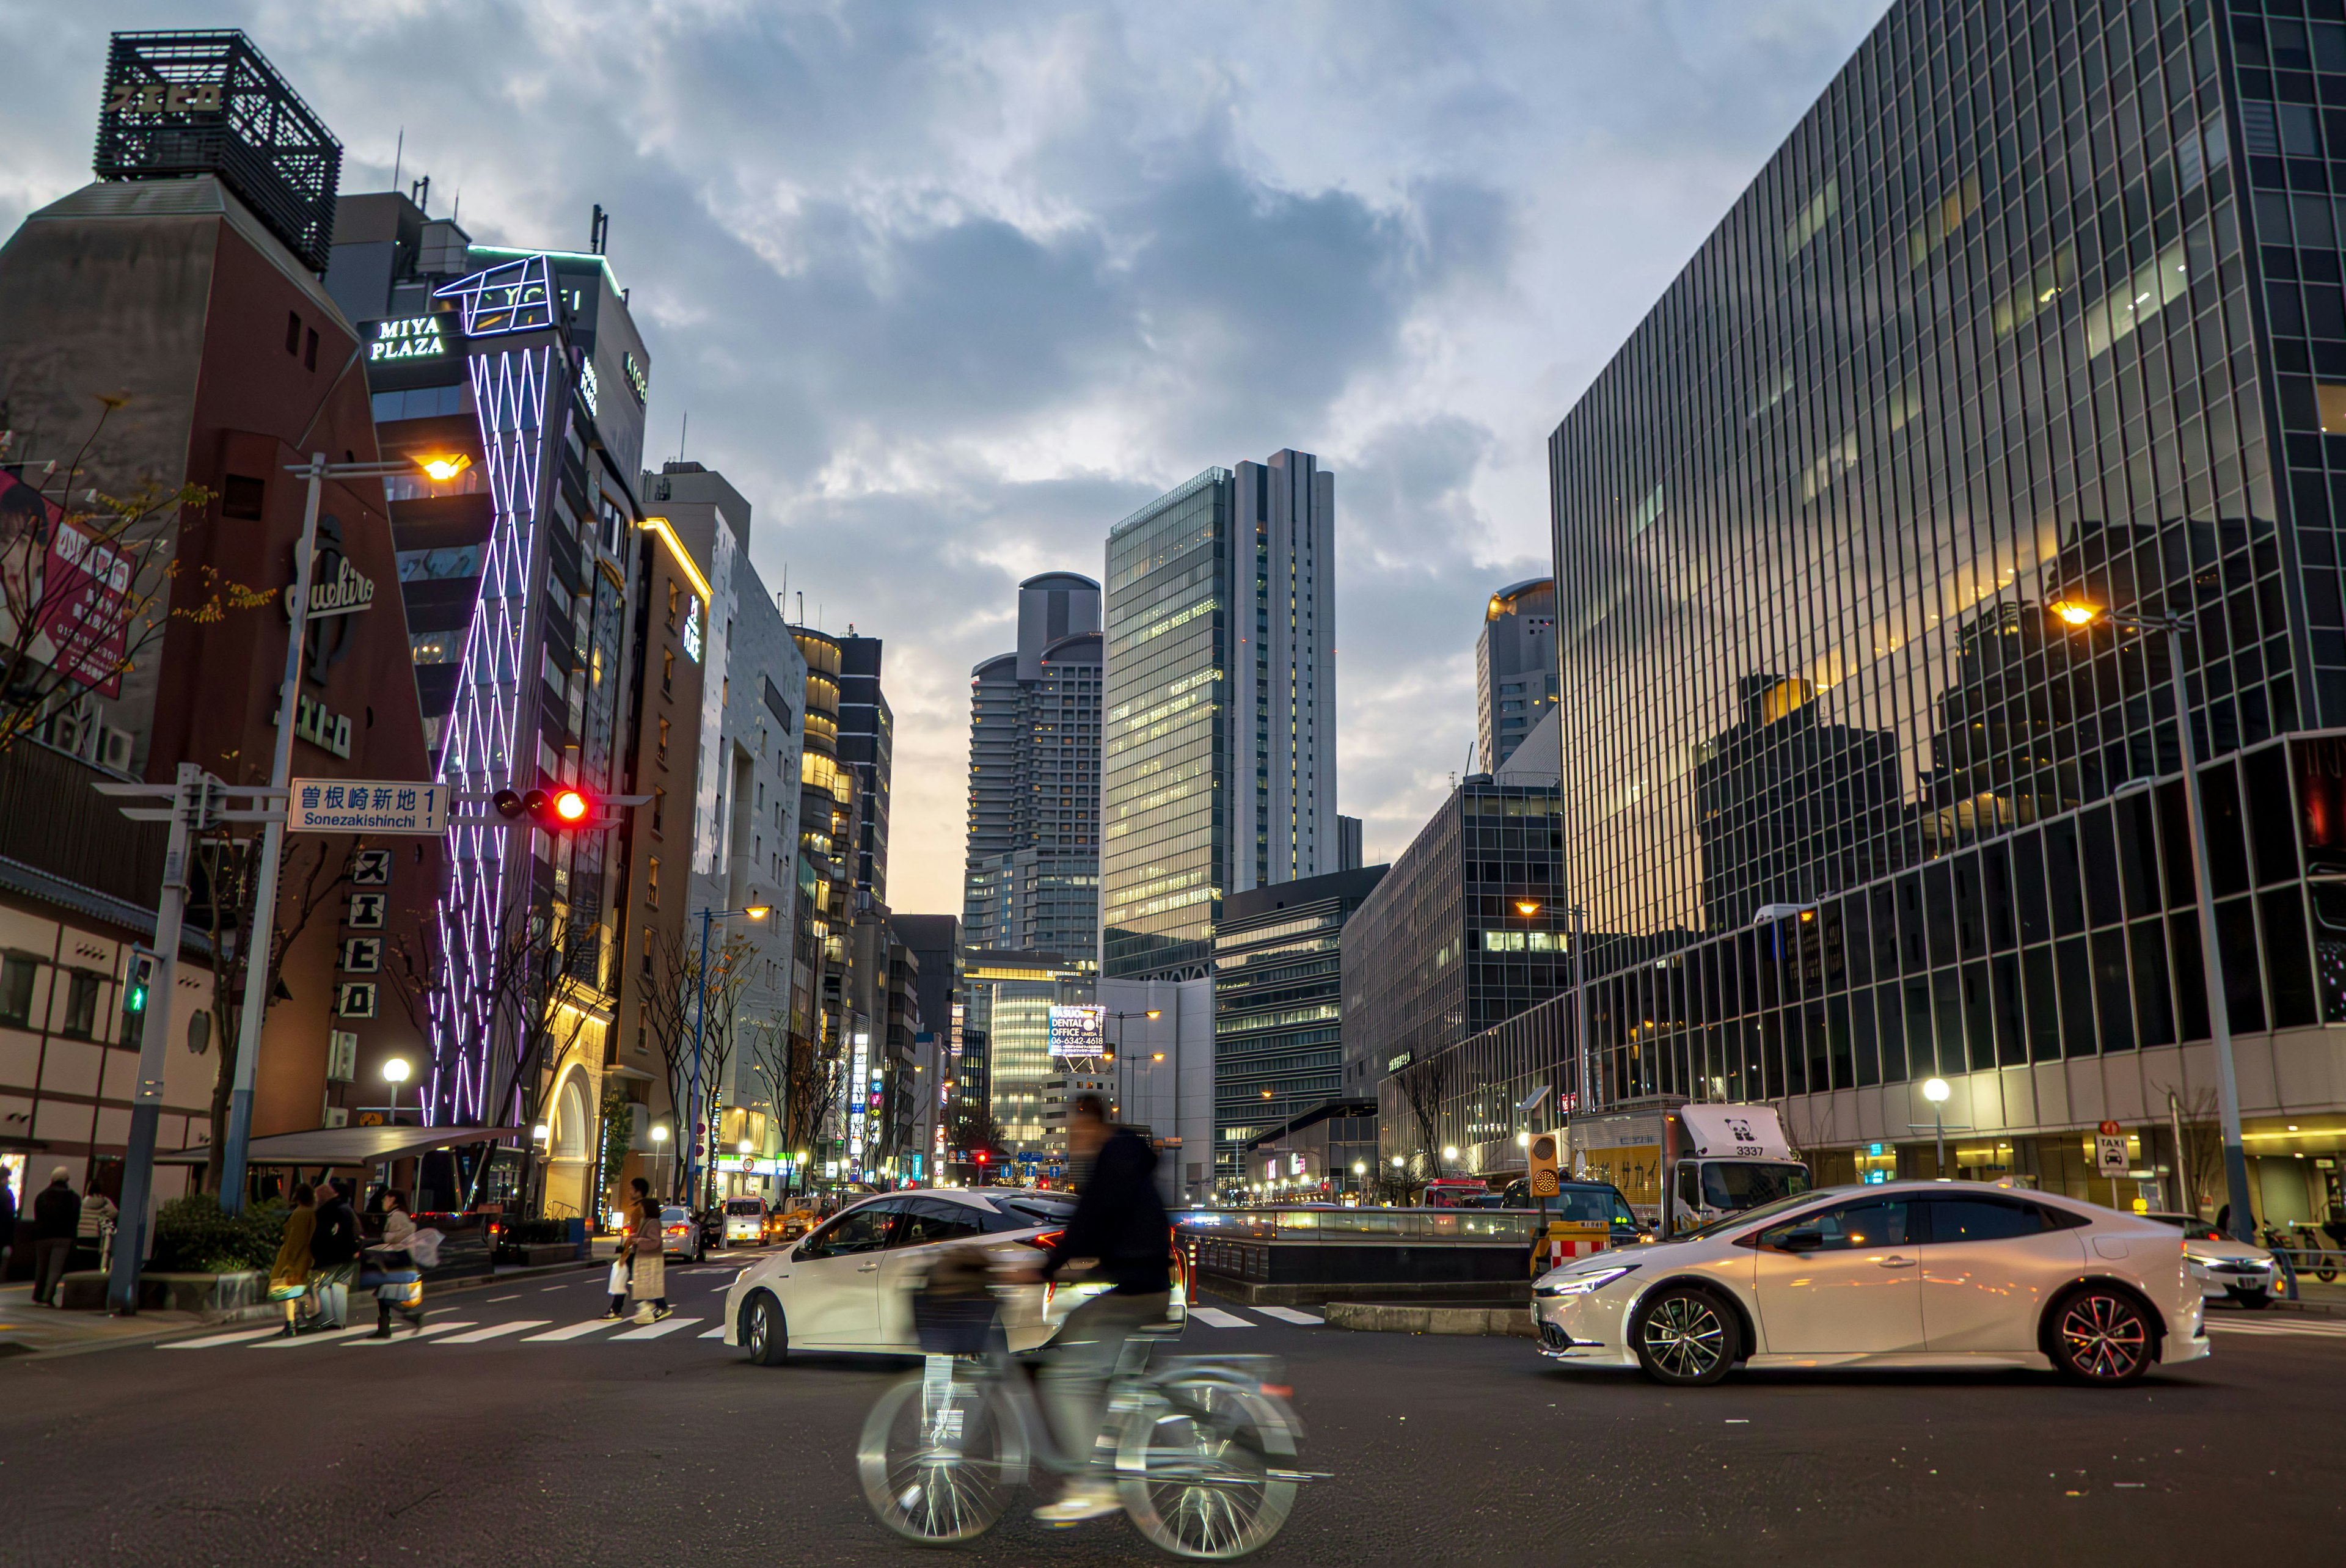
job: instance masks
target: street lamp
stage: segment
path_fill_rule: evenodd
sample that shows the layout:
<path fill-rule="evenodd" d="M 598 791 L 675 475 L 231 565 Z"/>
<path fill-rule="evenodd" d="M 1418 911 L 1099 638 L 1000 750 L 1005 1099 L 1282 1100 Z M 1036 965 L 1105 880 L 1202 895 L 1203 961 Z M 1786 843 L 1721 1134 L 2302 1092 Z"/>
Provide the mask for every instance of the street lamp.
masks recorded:
<path fill-rule="evenodd" d="M 2253 1221 L 2243 1143 L 2231 1029 L 2216 929 L 2205 814 L 2198 778 L 2181 636 L 2193 624 L 2189 616 L 2116 615 L 2084 600 L 2062 599 L 2048 607 L 2066 626 L 2083 633 L 2106 616 L 2114 630 L 2157 628 L 2165 632 L 2196 887 L 2196 902 L 2207 1006 L 2217 1062 L 2218 1109 L 2231 1227 L 2236 1240 L 2253 1241 Z"/>
<path fill-rule="evenodd" d="M 700 954 L 696 990 L 694 1053 L 690 1080 L 689 1105 L 693 1132 L 687 1173 L 692 1183 L 692 1196 L 699 1196 L 697 1163 L 703 1127 L 700 1108 L 700 1067 L 704 1045 L 709 983 L 709 948 L 713 920 L 740 914 L 754 921 L 764 920 L 771 911 L 771 905 L 751 904 L 739 910 L 716 910 L 705 908 L 699 912 L 701 923 Z"/>
<path fill-rule="evenodd" d="M 306 463 L 287 465 L 285 472 L 307 476 L 307 497 L 289 601 L 289 637 L 279 698 L 270 787 L 280 808 L 286 804 L 312 583 L 311 576 L 324 482 L 328 479 L 387 478 L 421 469 L 434 478 L 450 477 L 470 464 L 468 456 L 431 453 L 392 462 L 328 463 L 323 453 L 314 453 Z M 264 945 L 261 980 L 245 984 L 240 1019 L 238 1050 L 222 1149 L 220 1199 L 230 1213 L 240 1212 L 243 1203 L 259 1041 L 269 992 Z M 285 823 L 280 815 L 264 823 L 251 908 L 275 910 Z"/>
<path fill-rule="evenodd" d="M 666 1125 L 655 1125 L 650 1131 L 650 1135 L 655 1147 L 656 1156 L 665 1156 L 665 1146 L 669 1135 L 669 1130 Z"/>
<path fill-rule="evenodd" d="M 386 1061 L 382 1067 L 382 1075 L 391 1086 L 391 1123 L 396 1125 L 396 1105 L 399 1085 L 410 1076 L 411 1065 L 405 1059 L 394 1057 Z"/>

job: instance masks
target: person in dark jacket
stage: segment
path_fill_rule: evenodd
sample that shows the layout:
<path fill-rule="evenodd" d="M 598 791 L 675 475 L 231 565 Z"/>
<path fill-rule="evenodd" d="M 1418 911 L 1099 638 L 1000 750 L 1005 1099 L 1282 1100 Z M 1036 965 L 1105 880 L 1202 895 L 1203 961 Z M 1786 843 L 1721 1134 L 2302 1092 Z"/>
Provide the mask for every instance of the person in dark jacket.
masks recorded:
<path fill-rule="evenodd" d="M 1071 1481 L 1059 1500 L 1036 1510 L 1035 1517 L 1051 1523 L 1072 1523 L 1118 1511 L 1113 1476 L 1096 1451 L 1106 1412 L 1107 1382 L 1129 1337 L 1166 1319 L 1169 1300 L 1170 1225 L 1156 1184 L 1156 1152 L 1127 1128 L 1110 1129 L 1100 1096 L 1083 1093 L 1072 1102 L 1068 1126 L 1069 1152 L 1076 1162 L 1091 1162 L 1074 1213 L 1056 1241 L 1040 1277 L 1056 1281 L 1063 1274 L 1111 1288 L 1071 1312 L 1052 1344 L 1052 1359 L 1042 1376 L 1042 1400 L 1063 1454 L 1092 1468 Z"/>
<path fill-rule="evenodd" d="M 14 1247 L 18 1215 L 12 1178 L 5 1168 L 0 1168 L 0 1282 L 5 1282 L 7 1277 L 8 1263 Z"/>
<path fill-rule="evenodd" d="M 81 1217 L 81 1196 L 70 1186 L 68 1168 L 62 1166 L 53 1168 L 51 1183 L 34 1200 L 35 1279 L 32 1298 L 36 1304 L 56 1306 L 56 1295 L 76 1242 Z"/>
<path fill-rule="evenodd" d="M 362 1240 L 357 1217 L 350 1203 L 350 1182 L 337 1178 L 320 1192 L 311 1250 L 314 1268 L 311 1282 L 318 1310 L 311 1327 L 321 1330 L 345 1328 L 349 1287 L 358 1271 Z"/>

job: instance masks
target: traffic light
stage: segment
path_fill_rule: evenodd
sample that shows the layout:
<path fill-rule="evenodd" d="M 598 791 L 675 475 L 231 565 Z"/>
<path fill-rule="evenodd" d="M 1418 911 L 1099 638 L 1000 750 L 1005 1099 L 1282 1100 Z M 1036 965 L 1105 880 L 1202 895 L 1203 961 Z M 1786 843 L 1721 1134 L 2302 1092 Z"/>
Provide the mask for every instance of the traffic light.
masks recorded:
<path fill-rule="evenodd" d="M 1536 1198 L 1556 1196 L 1559 1191 L 1557 1136 L 1553 1131 L 1532 1134 L 1527 1143 L 1528 1181 L 1530 1194 Z"/>
<path fill-rule="evenodd" d="M 535 789 L 523 793 L 508 789 L 497 791 L 491 799 L 498 813 L 510 820 L 525 819 L 548 832 L 572 831 L 586 825 L 597 815 L 594 800 L 583 791 L 564 787 L 552 790 Z"/>
<path fill-rule="evenodd" d="M 126 974 L 123 1005 L 124 1018 L 124 1043 L 133 1044 L 139 1042 L 156 964 L 156 954 L 142 949 L 132 949 Z"/>

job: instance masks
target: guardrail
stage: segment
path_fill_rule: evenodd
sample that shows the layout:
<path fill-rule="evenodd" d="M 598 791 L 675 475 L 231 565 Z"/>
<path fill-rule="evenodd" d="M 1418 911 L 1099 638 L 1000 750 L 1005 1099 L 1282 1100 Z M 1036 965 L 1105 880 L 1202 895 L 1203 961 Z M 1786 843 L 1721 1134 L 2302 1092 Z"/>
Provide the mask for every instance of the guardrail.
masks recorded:
<path fill-rule="evenodd" d="M 1528 1298 L 1527 1264 L 1537 1215 L 1531 1212 L 1438 1209 L 1329 1208 L 1188 1212 L 1176 1218 L 1176 1237 L 1194 1277 L 1217 1292 L 1254 1303 L 1319 1302 L 1340 1295 L 1428 1299 Z"/>

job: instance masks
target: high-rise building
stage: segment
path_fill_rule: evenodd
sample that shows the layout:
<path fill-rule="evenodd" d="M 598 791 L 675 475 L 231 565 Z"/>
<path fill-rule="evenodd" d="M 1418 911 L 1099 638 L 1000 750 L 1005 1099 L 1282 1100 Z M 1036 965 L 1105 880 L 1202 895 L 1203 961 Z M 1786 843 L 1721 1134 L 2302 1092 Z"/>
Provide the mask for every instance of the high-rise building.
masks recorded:
<path fill-rule="evenodd" d="M 1525 737 L 1557 700 L 1559 677 L 1556 655 L 1555 584 L 1550 577 L 1515 583 L 1494 593 L 1486 606 L 1485 621 L 1476 645 L 1480 771 L 1494 772 L 1504 765 Z"/>
<path fill-rule="evenodd" d="M 882 642 L 880 638 L 857 636 L 852 624 L 841 644 L 840 759 L 857 775 L 859 809 L 852 858 L 852 877 L 855 889 L 885 904 L 892 747 L 892 713 L 882 687 Z"/>
<path fill-rule="evenodd" d="M 1101 665 L 1098 584 L 1075 573 L 1048 573 L 1020 584 L 1017 649 L 980 664 L 973 673 L 971 762 L 964 915 L 964 937 L 970 947 L 1061 953 L 1084 972 L 1095 968 L 1098 914 Z"/>
<path fill-rule="evenodd" d="M 1214 926 L 1229 893 L 1318 874 L 1340 863 L 1335 762 L 1333 479 L 1311 455 L 1289 450 L 1232 470 L 1211 467 L 1117 524 L 1107 539 L 1103 760 L 1102 972 L 1121 977 L 1204 977 L 1210 973 Z"/>
<path fill-rule="evenodd" d="M 1935 1169 L 1922 1081 L 1945 1078 L 1955 1171 L 2103 1196 L 2080 1153 L 2086 1132 L 2115 1119 L 2135 1142 L 2128 1196 L 2173 1208 L 2222 1200 L 2173 1144 L 2168 1110 L 2212 1101 L 2210 1031 L 2169 657 L 2179 647 L 2207 813 L 2207 863 L 2256 1190 L 2274 1214 L 2319 1212 L 2322 1166 L 2346 1136 L 2286 1137 L 2346 1108 L 2346 943 L 2337 807 L 2346 682 L 2334 432 L 2346 430 L 2346 343 L 2334 188 L 2346 167 L 2346 137 L 2321 112 L 2346 36 L 2293 6 L 2076 0 L 2045 7 L 1899 0 L 1550 438 L 1563 707 L 1564 827 L 1574 901 L 1588 906 L 1594 1098 L 1666 1093 L 1777 1102 L 1822 1181 Z M 1483 1090 L 1569 1082 L 1569 1062 L 1530 1064 Z"/>

